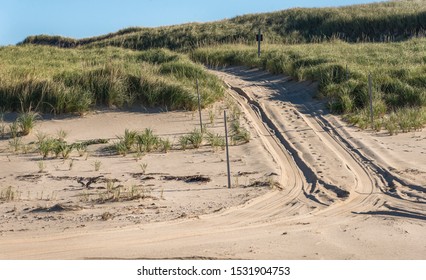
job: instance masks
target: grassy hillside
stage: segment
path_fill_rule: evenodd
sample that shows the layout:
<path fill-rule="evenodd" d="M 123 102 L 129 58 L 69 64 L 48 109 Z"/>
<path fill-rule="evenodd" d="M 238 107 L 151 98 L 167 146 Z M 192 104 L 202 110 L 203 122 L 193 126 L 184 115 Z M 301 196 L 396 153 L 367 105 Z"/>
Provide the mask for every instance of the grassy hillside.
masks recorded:
<path fill-rule="evenodd" d="M 254 35 L 260 27 L 264 31 L 266 43 L 299 43 L 320 42 L 337 38 L 350 42 L 360 42 L 373 41 L 378 42 L 399 41 L 426 34 L 426 0 L 404 0 L 335 8 L 307 9 L 296 8 L 277 12 L 241 16 L 226 20 L 202 24 L 194 23 L 165 27 L 153 28 L 130 28 L 102 36 L 78 40 L 67 38 L 42 35 L 27 37 L 22 44 L 35 44 L 50 45 L 62 47 L 91 46 L 114 46 L 140 50 L 152 48 L 164 48 L 185 50 L 203 46 L 227 43 L 254 43 Z"/>
<path fill-rule="evenodd" d="M 386 121 L 391 117 L 393 122 L 407 122 L 399 125 L 401 130 L 420 129 L 426 122 L 426 39 L 413 39 L 409 41 L 383 44 L 377 43 L 351 44 L 339 41 L 319 44 L 281 45 L 265 45 L 261 58 L 257 58 L 257 48 L 243 45 L 222 46 L 201 48 L 193 51 L 193 60 L 213 66 L 240 65 L 263 68 L 273 73 L 284 73 L 295 77 L 299 80 L 314 80 L 319 82 L 319 94 L 329 98 L 331 111 L 347 114 L 349 120 L 363 127 L 369 126 L 369 114 L 368 76 L 371 72 L 374 88 L 374 111 L 376 119 L 374 126 L 378 129 L 387 125 Z"/>
<path fill-rule="evenodd" d="M 0 110 L 27 111 L 31 109 L 43 112 L 63 113 L 70 112 L 84 112 L 97 105 L 118 106 L 124 106 L 136 103 L 148 106 L 165 106 L 169 109 L 194 109 L 198 106 L 194 79 L 199 78 L 200 82 L 203 106 L 210 104 L 223 96 L 223 90 L 221 82 L 215 77 L 207 73 L 203 67 L 192 62 L 185 56 L 166 50 L 132 51 L 119 48 L 85 49 L 62 49 L 45 46 L 19 46 L 0 48 Z"/>
<path fill-rule="evenodd" d="M 158 28 L 143 28 L 133 27 L 102 36 L 78 40 L 74 39 L 41 35 L 26 38 L 21 47 L 0 49 L 0 106 L 17 110 L 21 107 L 37 107 L 43 111 L 64 112 L 86 110 L 94 105 L 101 104 L 121 106 L 135 102 L 150 105 L 162 105 L 171 108 L 194 109 L 196 104 L 194 97 L 194 79 L 198 76 L 202 80 L 204 105 L 211 103 L 223 94 L 223 90 L 217 80 L 205 73 L 202 67 L 191 62 L 187 56 L 155 48 L 167 48 L 189 54 L 194 61 L 214 66 L 227 65 L 243 65 L 263 68 L 274 73 L 284 73 L 300 80 L 319 80 L 319 94 L 328 98 L 330 108 L 333 112 L 346 114 L 348 120 L 362 127 L 373 126 L 377 131 L 384 127 L 392 133 L 399 130 L 406 131 L 423 127 L 426 122 L 426 38 L 426 0 L 403 0 L 336 8 L 306 9 L 297 8 L 278 12 L 240 16 L 232 19 L 208 23 L 194 23 Z M 368 96 L 367 77 L 372 74 L 374 86 L 374 106 L 375 122 L 370 125 L 368 115 Z M 260 27 L 263 31 L 265 39 L 262 58 L 257 58 L 254 36 Z M 58 46 L 69 50 L 47 47 L 30 47 L 31 44 Z M 124 49 L 145 50 L 149 51 L 133 51 Z"/>

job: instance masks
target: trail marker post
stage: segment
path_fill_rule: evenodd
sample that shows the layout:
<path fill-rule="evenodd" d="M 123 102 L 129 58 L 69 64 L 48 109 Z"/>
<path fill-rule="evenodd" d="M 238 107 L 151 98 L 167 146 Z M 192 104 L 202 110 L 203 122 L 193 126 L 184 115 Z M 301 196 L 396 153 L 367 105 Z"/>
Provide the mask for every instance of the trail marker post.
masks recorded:
<path fill-rule="evenodd" d="M 369 72 L 368 81 L 369 91 L 370 107 L 370 112 L 371 124 L 373 124 L 374 120 L 373 102 L 372 83 L 371 72 L 370 74 Z"/>
<path fill-rule="evenodd" d="M 229 154 L 229 150 L 228 135 L 227 120 L 226 111 L 224 111 L 224 117 L 225 135 L 226 149 L 227 167 L 228 186 L 228 188 L 231 188 L 231 180 L 230 167 Z"/>
<path fill-rule="evenodd" d="M 261 41 L 263 41 L 263 34 L 261 33 L 261 29 L 259 29 L 258 34 L 256 36 L 256 40 L 258 43 L 258 57 L 262 56 L 261 55 Z"/>
<path fill-rule="evenodd" d="M 201 109 L 201 99 L 199 89 L 199 83 L 197 78 L 196 80 L 196 87 L 198 98 L 198 108 L 199 112 L 200 126 L 200 130 L 201 128 L 200 132 L 203 132 L 202 114 Z"/>

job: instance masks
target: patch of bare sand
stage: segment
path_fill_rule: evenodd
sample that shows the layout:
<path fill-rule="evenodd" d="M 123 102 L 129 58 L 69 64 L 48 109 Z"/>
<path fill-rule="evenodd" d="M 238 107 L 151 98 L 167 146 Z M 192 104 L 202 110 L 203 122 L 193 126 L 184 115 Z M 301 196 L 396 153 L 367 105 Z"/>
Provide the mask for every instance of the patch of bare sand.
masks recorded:
<path fill-rule="evenodd" d="M 243 145 L 231 146 L 230 153 L 233 189 L 227 189 L 226 161 L 224 149 L 215 150 L 206 143 L 199 149 L 181 150 L 177 142 L 180 136 L 190 133 L 194 128 L 198 128 L 198 115 L 191 112 L 155 112 L 102 111 L 92 113 L 82 118 L 68 117 L 39 121 L 32 134 L 23 138 L 23 144 L 29 146 L 27 155 L 21 151 L 17 154 L 11 152 L 7 139 L 0 140 L 0 189 L 5 197 L 9 186 L 15 197 L 13 201 L 0 201 L 0 239 L 13 236 L 41 237 L 70 230 L 78 232 L 88 232 L 95 229 L 108 229 L 119 228 L 131 225 L 181 219 L 195 219 L 204 214 L 219 212 L 231 207 L 242 204 L 269 191 L 268 182 L 274 180 L 277 170 L 256 135 L 252 135 L 252 142 Z M 125 129 L 141 131 L 149 127 L 160 137 L 170 139 L 175 147 L 167 153 L 155 152 L 145 154 L 139 157 L 135 152 L 126 156 L 111 155 L 107 148 L 117 141 L 117 136 L 122 136 Z M 74 150 L 68 160 L 56 159 L 50 156 L 45 160 L 35 151 L 38 132 L 56 137 L 60 130 L 67 131 L 66 142 L 71 143 L 99 139 L 108 139 L 109 143 L 88 146 L 87 152 L 81 156 Z M 216 104 L 215 109 L 210 109 L 214 114 L 214 122 L 210 124 L 209 109 L 202 112 L 208 131 L 224 135 L 222 104 Z M 121 199 L 108 199 L 119 191 Z M 95 170 L 96 161 L 100 164 L 99 171 Z M 43 172 L 40 172 L 40 164 L 44 165 Z M 242 118 L 243 126 L 248 125 Z"/>

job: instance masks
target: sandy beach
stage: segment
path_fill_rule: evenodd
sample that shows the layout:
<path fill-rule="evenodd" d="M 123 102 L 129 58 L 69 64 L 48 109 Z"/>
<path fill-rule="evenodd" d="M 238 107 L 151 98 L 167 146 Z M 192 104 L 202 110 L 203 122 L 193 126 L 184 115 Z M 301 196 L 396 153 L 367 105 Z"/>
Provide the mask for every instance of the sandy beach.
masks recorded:
<path fill-rule="evenodd" d="M 148 111 L 142 108 L 131 110 L 99 110 L 82 117 L 67 116 L 46 118 L 38 122 L 33 132 L 22 139 L 28 152 L 13 153 L 7 139 L 0 139 L 0 187 L 3 197 L 8 189 L 14 192 L 14 200 L 0 200 L 0 259 L 274 259 L 426 259 L 426 134 L 424 130 L 390 136 L 384 132 L 362 131 L 327 111 L 325 101 L 314 98 L 317 85 L 311 82 L 297 82 L 288 77 L 242 67 L 211 70 L 229 86 L 227 93 L 241 112 L 240 123 L 251 133 L 250 143 L 230 146 L 230 153 L 232 189 L 227 189 L 226 158 L 224 149 L 215 149 L 205 143 L 198 149 L 179 149 L 178 138 L 199 127 L 197 112 Z M 107 149 L 127 129 L 141 131 L 150 127 L 155 134 L 176 144 L 168 153 L 157 151 L 141 155 L 133 153 L 123 156 L 113 154 Z M 90 145 L 82 156 L 74 150 L 69 159 L 42 158 L 34 149 L 37 132 L 55 136 L 61 130 L 67 131 L 66 139 L 69 143 L 108 138 L 108 143 Z M 208 131 L 224 135 L 223 110 L 228 106 L 224 100 L 203 111 L 203 117 Z M 123 192 L 119 199 L 109 200 L 104 198 L 110 188 Z"/>

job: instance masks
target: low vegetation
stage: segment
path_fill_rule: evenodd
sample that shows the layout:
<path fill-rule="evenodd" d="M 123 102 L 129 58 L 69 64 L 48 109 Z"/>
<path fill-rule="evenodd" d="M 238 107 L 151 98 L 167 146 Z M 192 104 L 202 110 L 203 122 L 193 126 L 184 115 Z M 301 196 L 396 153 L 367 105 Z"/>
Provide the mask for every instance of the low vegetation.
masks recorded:
<path fill-rule="evenodd" d="M 66 50 L 44 46 L 0 47 L 0 59 L 2 63 L 0 70 L 0 108 L 6 111 L 16 111 L 27 112 L 31 109 L 36 112 L 52 113 L 56 114 L 65 113 L 76 113 L 83 114 L 95 106 L 123 107 L 135 104 L 141 104 L 145 106 L 161 106 L 171 110 L 176 109 L 194 110 L 198 107 L 194 80 L 199 79 L 203 107 L 209 105 L 222 97 L 224 92 L 221 82 L 214 76 L 207 73 L 202 66 L 192 62 L 184 55 L 161 49 L 145 51 L 134 51 L 117 48 L 106 48 Z M 26 113 L 19 122 L 24 134 L 29 133 L 32 124 L 37 117 L 36 113 Z"/>
<path fill-rule="evenodd" d="M 319 44 L 306 44 L 286 46 L 276 45 L 265 45 L 261 57 L 257 58 L 257 48 L 243 45 L 221 46 L 196 49 L 192 55 L 194 60 L 215 67 L 233 65 L 242 65 L 250 67 L 258 67 L 276 74 L 287 74 L 300 81 L 307 80 L 317 81 L 319 85 L 318 97 L 326 97 L 329 101 L 329 107 L 332 112 L 344 114 L 349 121 L 363 128 L 372 126 L 378 129 L 390 127 L 387 123 L 392 120 L 398 120 L 395 130 L 406 131 L 420 129 L 426 124 L 425 114 L 426 102 L 426 79 L 424 50 L 426 46 L 426 39 L 413 39 L 407 42 L 380 44 L 350 44 L 339 41 Z M 371 73 L 373 83 L 373 104 L 374 118 L 382 121 L 383 126 L 378 123 L 371 124 L 368 117 L 369 109 L 368 76 Z M 393 118 L 392 114 L 405 117 L 401 118 Z M 402 123 L 400 119 L 411 120 Z"/>
<path fill-rule="evenodd" d="M 297 8 L 275 12 L 239 16 L 231 19 L 206 23 L 193 23 L 155 28 L 142 28 L 132 27 L 102 36 L 95 37 L 78 40 L 64 37 L 43 35 L 27 37 L 22 44 L 38 44 L 69 48 L 85 46 L 98 47 L 113 46 L 141 50 L 153 48 L 164 48 L 184 50 L 189 50 L 203 46 L 209 46 L 227 43 L 237 43 L 254 44 L 254 37 L 260 27 L 264 34 L 265 42 L 270 43 L 283 43 L 287 44 L 312 43 L 322 42 L 338 38 L 350 42 L 379 42 L 400 41 L 425 34 L 426 10 L 426 3 L 422 0 L 402 0 L 334 8 Z"/>

